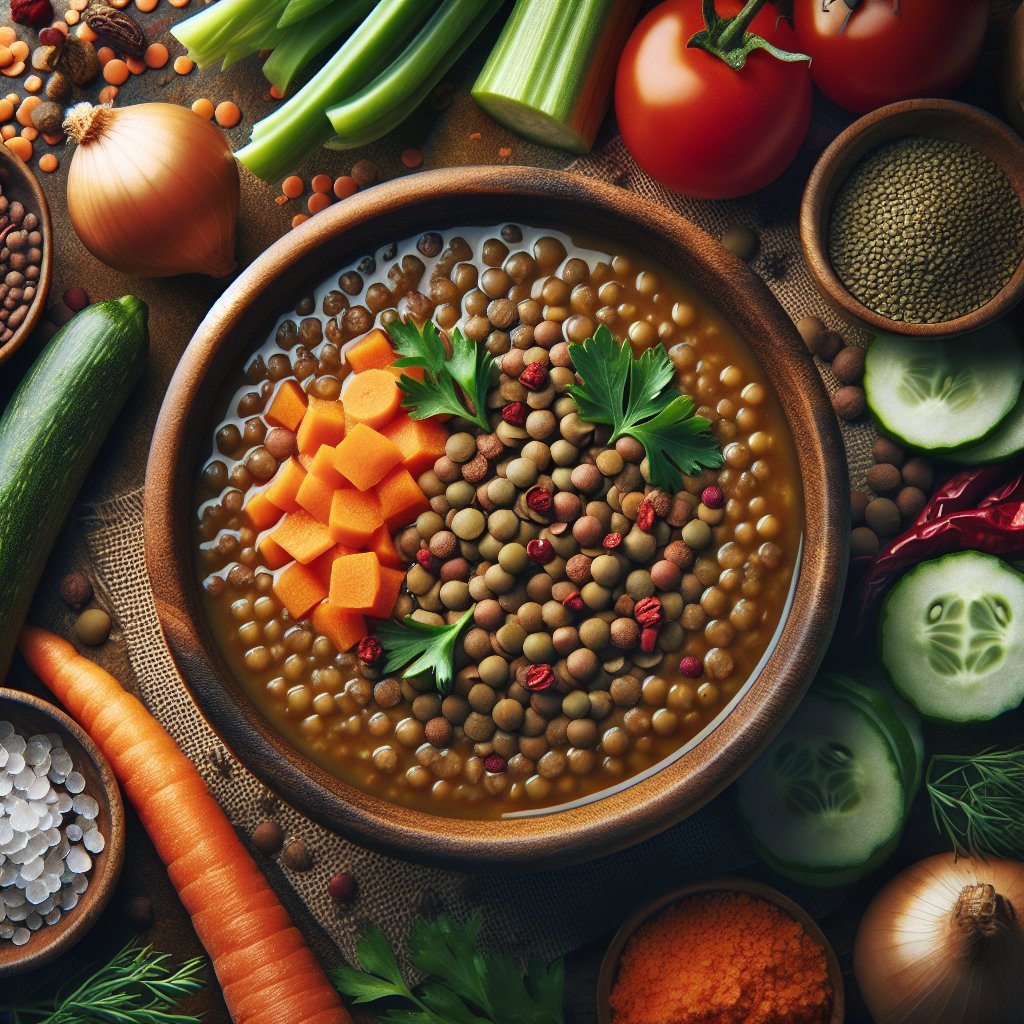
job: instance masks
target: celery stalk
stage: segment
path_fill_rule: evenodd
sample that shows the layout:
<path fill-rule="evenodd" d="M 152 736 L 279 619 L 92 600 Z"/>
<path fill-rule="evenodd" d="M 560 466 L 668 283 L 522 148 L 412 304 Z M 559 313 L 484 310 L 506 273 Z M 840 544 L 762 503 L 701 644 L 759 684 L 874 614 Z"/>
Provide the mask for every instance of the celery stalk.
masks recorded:
<path fill-rule="evenodd" d="M 288 28 L 285 36 L 263 64 L 263 75 L 283 93 L 291 84 L 296 76 L 327 44 L 340 37 L 355 24 L 365 18 L 376 4 L 377 0 L 350 0 L 344 4 L 336 2 L 322 17 L 309 18 Z"/>
<path fill-rule="evenodd" d="M 607 108 L 616 66 L 639 7 L 639 0 L 578 0 L 570 17 L 566 14 L 565 5 L 547 0 L 519 0 L 472 89 L 473 99 L 496 121 L 515 132 L 538 143 L 575 152 L 587 152 L 591 148 Z"/>
<path fill-rule="evenodd" d="M 320 11 L 324 8 L 336 4 L 338 0 L 287 0 L 286 6 L 278 22 L 279 27 L 283 28 L 297 23 Z"/>
<path fill-rule="evenodd" d="M 410 115 L 465 51 L 502 4 L 498 0 L 445 0 L 437 12 L 410 43 L 398 59 L 361 91 L 328 109 L 327 115 L 337 135 L 326 143 L 330 149 L 349 149 L 368 144 L 385 135 Z"/>
<path fill-rule="evenodd" d="M 384 67 L 429 14 L 433 4 L 424 0 L 380 0 L 370 15 L 351 35 L 321 70 L 292 98 L 254 126 L 251 142 L 236 154 L 237 158 L 256 175 L 268 181 L 277 180 L 307 154 L 323 144 L 331 136 L 331 125 L 324 113 L 326 108 L 358 90 Z"/>
<path fill-rule="evenodd" d="M 223 59 L 229 64 L 249 54 L 276 46 L 284 34 L 276 24 L 289 0 L 221 0 L 173 27 L 170 32 L 187 48 L 190 57 L 202 68 Z"/>

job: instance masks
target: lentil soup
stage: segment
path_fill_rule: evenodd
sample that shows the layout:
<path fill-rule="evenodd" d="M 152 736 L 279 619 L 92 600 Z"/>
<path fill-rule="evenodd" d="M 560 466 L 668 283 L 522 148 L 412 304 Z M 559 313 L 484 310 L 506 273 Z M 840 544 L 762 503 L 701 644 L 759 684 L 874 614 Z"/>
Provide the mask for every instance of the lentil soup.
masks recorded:
<path fill-rule="evenodd" d="M 205 615 L 223 656 L 254 705 L 291 744 L 339 778 L 387 800 L 441 815 L 486 818 L 534 813 L 597 796 L 657 769 L 714 726 L 742 694 L 775 642 L 796 577 L 802 509 L 794 447 L 783 413 L 754 355 L 720 314 L 683 282 L 624 246 L 508 223 L 424 234 L 363 257 L 295 304 L 224 388 L 193 499 L 196 555 Z M 277 398 L 287 389 L 319 410 L 342 406 L 356 377 L 348 355 L 375 330 L 400 318 L 461 330 L 496 359 L 487 394 L 488 433 L 457 417 L 444 422 L 436 450 L 424 444 L 403 465 L 413 469 L 420 499 L 366 542 L 377 555 L 351 554 L 349 526 L 332 519 L 346 541 L 329 551 L 319 546 L 292 562 L 248 511 L 267 496 L 307 519 L 273 490 L 290 465 L 298 475 L 317 470 Z M 654 345 L 666 346 L 679 389 L 691 395 L 722 449 L 722 467 L 681 479 L 677 494 L 653 488 L 643 446 L 628 435 L 609 445 L 610 429 L 583 421 L 566 389 L 575 379 L 569 343 L 586 341 L 602 323 L 639 353 Z M 379 646 L 364 637 L 362 616 L 328 621 L 306 605 L 352 580 L 337 580 L 340 556 L 353 571 L 375 557 L 395 582 L 390 614 L 438 626 L 472 617 L 458 639 L 453 686 L 442 695 L 430 675 L 407 678 L 383 673 Z M 281 585 L 290 568 L 303 574 L 306 600 L 288 610 L 294 588 Z M 319 584 L 314 569 L 324 557 L 332 560 Z"/>

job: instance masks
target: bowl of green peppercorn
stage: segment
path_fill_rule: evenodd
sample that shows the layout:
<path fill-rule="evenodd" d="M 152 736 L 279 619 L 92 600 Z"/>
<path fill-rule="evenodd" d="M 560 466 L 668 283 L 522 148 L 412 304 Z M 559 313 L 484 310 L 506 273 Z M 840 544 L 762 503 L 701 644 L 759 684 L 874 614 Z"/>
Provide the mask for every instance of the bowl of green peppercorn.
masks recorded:
<path fill-rule="evenodd" d="M 976 330 L 1006 314 L 1024 297 L 1024 143 L 1005 123 L 973 106 L 943 99 L 919 99 L 887 105 L 856 121 L 825 150 L 808 180 L 801 207 L 801 239 L 805 260 L 824 293 L 840 310 L 875 330 L 917 338 L 947 336 Z"/>

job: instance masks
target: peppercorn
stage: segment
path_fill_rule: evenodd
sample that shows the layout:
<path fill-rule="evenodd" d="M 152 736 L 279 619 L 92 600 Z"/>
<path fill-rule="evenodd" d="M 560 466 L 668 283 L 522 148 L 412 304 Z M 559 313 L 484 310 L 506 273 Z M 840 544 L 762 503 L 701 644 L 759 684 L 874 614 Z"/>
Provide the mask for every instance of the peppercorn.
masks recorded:
<path fill-rule="evenodd" d="M 902 480 L 908 486 L 916 487 L 923 491 L 928 492 L 932 487 L 934 472 L 932 467 L 928 460 L 920 456 L 916 456 L 906 461 L 902 468 Z"/>
<path fill-rule="evenodd" d="M 356 878 L 350 871 L 340 871 L 331 876 L 327 883 L 328 893 L 332 899 L 341 904 L 350 904 L 356 900 L 358 893 L 358 886 Z"/>
<path fill-rule="evenodd" d="M 365 636 L 359 642 L 357 646 L 357 655 L 360 661 L 366 665 L 372 665 L 379 661 L 383 655 L 383 648 L 381 643 L 376 637 L 370 636 Z"/>
<path fill-rule="evenodd" d="M 627 650 L 636 646 L 640 638 L 640 627 L 633 618 L 619 617 L 612 621 L 610 628 L 610 641 L 612 645 L 620 649 Z"/>
<path fill-rule="evenodd" d="M 451 741 L 453 730 L 452 724 L 444 716 L 438 716 L 427 721 L 424 727 L 424 736 L 427 742 L 436 747 L 445 747 Z"/>
<path fill-rule="evenodd" d="M 905 454 L 902 448 L 894 442 L 887 438 L 879 437 L 872 446 L 872 458 L 875 463 L 888 463 L 901 468 L 905 460 Z"/>
<path fill-rule="evenodd" d="M 868 526 L 858 526 L 851 532 L 850 545 L 850 552 L 852 557 L 868 556 L 873 557 L 878 554 L 880 547 L 878 535 Z"/>
<path fill-rule="evenodd" d="M 865 520 L 868 526 L 880 536 L 887 537 L 897 533 L 901 525 L 901 517 L 897 505 L 889 498 L 880 497 L 872 500 L 865 509 Z"/>
<path fill-rule="evenodd" d="M 305 872 L 313 866 L 313 859 L 304 839 L 300 838 L 293 841 L 286 846 L 282 855 L 282 859 L 287 867 L 297 872 Z"/>
<path fill-rule="evenodd" d="M 679 665 L 680 674 L 688 678 L 699 678 L 703 673 L 703 665 L 700 659 L 692 655 L 683 656 Z"/>
<path fill-rule="evenodd" d="M 61 582 L 59 590 L 61 599 L 73 609 L 79 609 L 88 603 L 93 598 L 93 587 L 87 576 L 79 571 L 73 571 L 65 576 Z"/>
<path fill-rule="evenodd" d="M 899 469 L 894 465 L 887 463 L 878 463 L 870 468 L 866 474 L 866 481 L 869 487 L 878 494 L 887 495 L 897 491 L 902 485 L 902 477 Z"/>
<path fill-rule="evenodd" d="M 281 826 L 275 819 L 267 819 L 259 824 L 254 830 L 252 836 L 253 846 L 260 852 L 267 855 L 272 855 L 278 852 L 283 844 L 284 834 Z"/>
<path fill-rule="evenodd" d="M 854 345 L 848 345 L 835 356 L 832 362 L 832 370 L 839 382 L 847 385 L 858 384 L 863 380 L 866 350 Z"/>
<path fill-rule="evenodd" d="M 866 400 L 864 391 L 861 387 L 847 385 L 838 389 L 832 397 L 833 407 L 838 417 L 846 421 L 851 421 L 859 418 L 864 414 L 866 407 Z"/>

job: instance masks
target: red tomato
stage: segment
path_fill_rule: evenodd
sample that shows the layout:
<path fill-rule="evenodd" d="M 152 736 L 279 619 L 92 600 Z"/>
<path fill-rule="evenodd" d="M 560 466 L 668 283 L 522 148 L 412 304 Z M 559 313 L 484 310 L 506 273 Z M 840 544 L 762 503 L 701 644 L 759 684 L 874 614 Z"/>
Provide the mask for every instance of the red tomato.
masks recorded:
<path fill-rule="evenodd" d="M 615 105 L 622 138 L 639 165 L 670 189 L 699 198 L 729 198 L 753 192 L 774 180 L 793 160 L 807 132 L 811 114 L 811 85 L 807 62 L 786 63 L 762 50 L 753 51 L 739 72 L 704 50 L 686 47 L 692 36 L 704 28 L 701 0 L 667 0 L 653 9 L 635 28 L 619 61 L 615 91 Z M 769 5 L 758 13 L 748 29 L 784 50 L 796 50 L 794 36 L 786 23 L 777 23 L 777 11 Z M 737 0 L 717 0 L 716 8 L 723 17 L 737 14 L 743 5 Z"/>
<path fill-rule="evenodd" d="M 977 61 L 983 43 L 989 15 L 989 0 L 859 0 L 851 11 L 845 0 L 794 0 L 793 21 L 798 50 L 812 56 L 811 75 L 816 85 L 834 102 L 859 114 L 902 99 L 948 95 L 962 84 Z"/>

